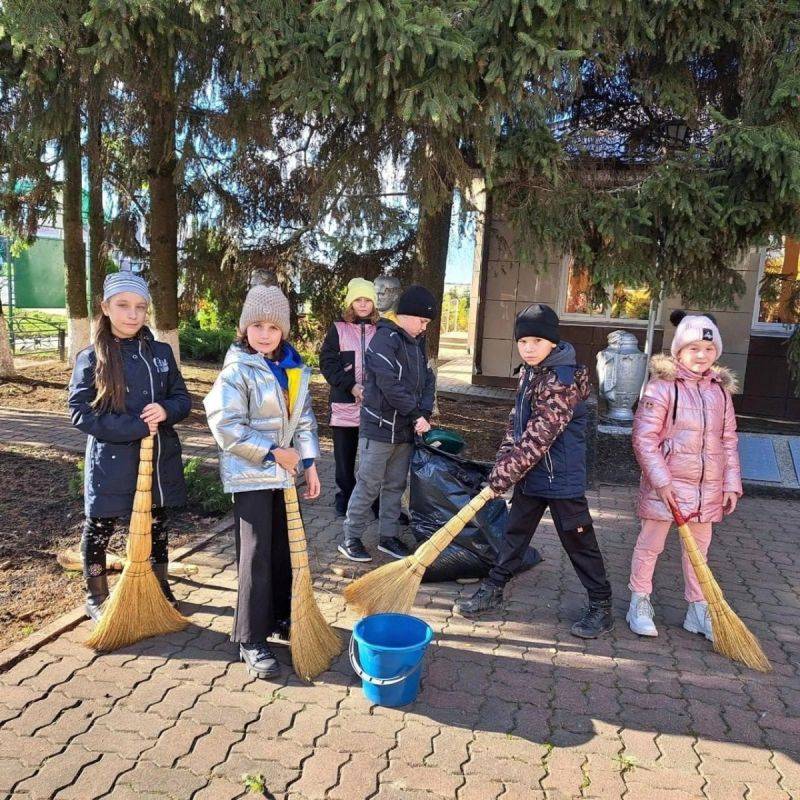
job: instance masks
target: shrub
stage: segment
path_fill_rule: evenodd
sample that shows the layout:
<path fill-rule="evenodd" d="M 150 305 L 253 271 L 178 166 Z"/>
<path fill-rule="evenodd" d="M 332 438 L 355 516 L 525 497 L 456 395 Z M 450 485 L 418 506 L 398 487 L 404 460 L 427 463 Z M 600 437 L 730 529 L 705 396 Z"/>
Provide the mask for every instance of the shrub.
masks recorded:
<path fill-rule="evenodd" d="M 68 493 L 71 498 L 76 499 L 83 498 L 84 484 L 85 461 L 81 459 L 76 464 L 75 472 L 71 474 L 68 480 Z"/>
<path fill-rule="evenodd" d="M 197 458 L 190 458 L 184 466 L 184 475 L 187 487 L 188 498 L 190 503 L 199 507 L 206 513 L 221 516 L 232 508 L 231 498 L 224 492 L 222 484 L 215 470 L 205 468 L 201 459 Z"/>
<path fill-rule="evenodd" d="M 235 332 L 234 328 L 204 329 L 200 328 L 194 321 L 180 323 L 179 329 L 179 337 L 182 356 L 195 360 L 219 362 L 223 359 L 230 345 L 235 337 Z"/>

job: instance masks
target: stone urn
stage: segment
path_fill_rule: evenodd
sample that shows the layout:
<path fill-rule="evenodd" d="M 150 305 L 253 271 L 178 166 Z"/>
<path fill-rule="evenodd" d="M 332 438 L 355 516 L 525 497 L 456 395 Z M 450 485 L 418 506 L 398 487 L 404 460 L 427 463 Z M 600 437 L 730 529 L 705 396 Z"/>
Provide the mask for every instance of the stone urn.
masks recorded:
<path fill-rule="evenodd" d="M 633 421 L 633 406 L 639 398 L 639 394 L 646 375 L 648 356 L 639 350 L 636 335 L 626 331 L 618 330 L 608 334 L 608 346 L 597 354 L 597 370 L 599 385 L 599 394 L 607 403 L 607 412 L 601 416 L 607 421 L 621 426 L 631 426 Z"/>

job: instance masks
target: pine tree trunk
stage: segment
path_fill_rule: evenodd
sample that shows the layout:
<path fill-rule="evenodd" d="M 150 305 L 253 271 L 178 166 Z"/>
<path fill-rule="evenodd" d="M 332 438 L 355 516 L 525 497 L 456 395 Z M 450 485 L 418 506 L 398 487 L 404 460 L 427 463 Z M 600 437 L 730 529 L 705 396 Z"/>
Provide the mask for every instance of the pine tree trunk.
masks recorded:
<path fill-rule="evenodd" d="M 151 99 L 148 116 L 150 140 L 148 173 L 150 186 L 150 288 L 154 306 L 154 332 L 157 338 L 170 344 L 179 364 L 180 354 L 177 329 L 178 317 L 177 288 L 178 264 L 178 218 L 175 173 L 177 161 L 175 149 L 176 103 L 173 82 L 173 64 L 169 63 L 163 74 L 162 91 L 155 97 Z"/>
<path fill-rule="evenodd" d="M 91 282 L 90 314 L 93 318 L 100 313 L 100 304 L 103 294 L 103 283 L 105 276 L 104 235 L 102 143 L 102 94 L 104 90 L 104 82 L 100 78 L 90 82 L 88 104 L 87 170 L 89 193 L 89 266 Z"/>
<path fill-rule="evenodd" d="M 438 357 L 440 334 L 441 308 L 444 292 L 445 275 L 452 209 L 452 196 L 439 208 L 432 210 L 421 209 L 417 234 L 417 257 L 412 276 L 413 282 L 424 286 L 432 292 L 438 301 L 440 312 L 428 327 L 426 339 L 429 357 L 435 361 Z"/>
<path fill-rule="evenodd" d="M 9 332 L 6 318 L 4 314 L 2 300 L 0 300 L 0 377 L 5 378 L 11 377 L 15 375 L 15 370 L 9 336 Z"/>
<path fill-rule="evenodd" d="M 87 308 L 85 253 L 83 238 L 82 215 L 82 182 L 80 109 L 78 103 L 73 103 L 73 110 L 69 128 L 63 135 L 63 158 L 64 162 L 63 207 L 64 257 L 66 272 L 66 300 L 68 319 L 68 355 L 70 363 L 74 365 L 75 355 L 89 344 L 89 322 Z"/>

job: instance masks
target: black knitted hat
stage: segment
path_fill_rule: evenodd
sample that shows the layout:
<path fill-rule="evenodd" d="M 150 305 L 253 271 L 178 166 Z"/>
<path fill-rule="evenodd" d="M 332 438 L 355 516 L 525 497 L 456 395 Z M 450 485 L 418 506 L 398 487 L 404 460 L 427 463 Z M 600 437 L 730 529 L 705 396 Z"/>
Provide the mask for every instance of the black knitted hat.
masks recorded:
<path fill-rule="evenodd" d="M 437 310 L 437 303 L 435 298 L 431 292 L 424 287 L 419 285 L 412 285 L 403 292 L 399 298 L 397 306 L 397 314 L 433 319 Z"/>
<path fill-rule="evenodd" d="M 515 321 L 514 335 L 516 341 L 526 337 L 536 337 L 548 340 L 556 344 L 560 343 L 559 318 L 552 308 L 544 304 L 536 303 L 530 305 L 518 314 Z"/>

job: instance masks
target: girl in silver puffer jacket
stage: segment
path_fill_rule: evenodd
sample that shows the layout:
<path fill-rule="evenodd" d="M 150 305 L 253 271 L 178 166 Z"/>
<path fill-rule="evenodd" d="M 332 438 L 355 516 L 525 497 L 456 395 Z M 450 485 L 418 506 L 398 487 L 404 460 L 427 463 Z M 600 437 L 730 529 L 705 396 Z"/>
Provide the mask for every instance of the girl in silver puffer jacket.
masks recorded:
<path fill-rule="evenodd" d="M 204 401 L 208 423 L 220 449 L 220 471 L 225 491 L 233 494 L 238 581 L 238 598 L 231 640 L 239 644 L 240 656 L 253 676 L 264 679 L 279 672 L 278 663 L 265 640 L 274 633 L 287 637 L 291 602 L 291 568 L 283 489 L 291 486 L 300 463 L 306 472 L 305 499 L 315 499 L 321 493 L 315 460 L 319 455 L 317 423 L 312 410 L 309 389 L 310 370 L 286 340 L 289 332 L 289 303 L 278 287 L 257 286 L 249 291 L 240 317 L 238 338 L 228 351 L 222 370 Z"/>

